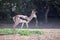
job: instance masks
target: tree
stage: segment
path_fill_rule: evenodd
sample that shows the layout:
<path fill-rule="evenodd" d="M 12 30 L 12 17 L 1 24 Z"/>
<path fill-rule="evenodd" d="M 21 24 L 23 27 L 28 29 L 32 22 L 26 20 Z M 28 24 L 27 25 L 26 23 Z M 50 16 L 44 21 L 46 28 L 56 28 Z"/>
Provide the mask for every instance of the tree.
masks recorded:
<path fill-rule="evenodd" d="M 50 10 L 52 7 L 51 8 L 52 4 L 55 8 L 57 8 L 58 11 L 57 12 L 58 14 L 59 12 L 58 13 L 59 10 L 60 0 L 46 0 L 46 6 L 47 4 L 46 8 L 47 7 L 45 14 L 45 20 L 47 24 L 48 20 L 48 14 Z M 49 4 L 50 4 L 50 5 L 49 6 Z"/>
<path fill-rule="evenodd" d="M 0 5 L 0 12 L 4 12 L 6 15 L 9 15 L 8 17 L 10 18 L 7 18 L 7 20 L 9 19 L 10 20 L 12 18 L 12 15 L 14 15 L 14 14 L 24 14 L 24 15 L 30 15 L 31 12 L 31 9 L 36 9 L 37 7 L 32 3 L 31 0 L 2 0 L 2 1 L 0 1 L 0 3 L 1 5 Z M 16 10 L 14 12 L 16 12 L 13 14 L 12 12 L 12 8 L 13 6 L 16 6 Z M 12 14 L 12 15 L 11 14 Z"/>

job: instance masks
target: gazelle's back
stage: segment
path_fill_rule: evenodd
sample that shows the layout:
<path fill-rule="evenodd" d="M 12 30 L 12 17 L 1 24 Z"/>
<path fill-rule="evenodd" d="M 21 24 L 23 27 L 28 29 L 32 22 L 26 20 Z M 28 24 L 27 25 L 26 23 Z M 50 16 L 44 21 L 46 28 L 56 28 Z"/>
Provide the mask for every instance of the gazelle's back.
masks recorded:
<path fill-rule="evenodd" d="M 14 16 L 13 19 L 14 22 L 25 23 L 27 22 L 27 20 L 28 17 L 24 15 L 16 15 L 18 16 Z M 26 20 L 22 20 L 25 19 L 26 19 Z"/>

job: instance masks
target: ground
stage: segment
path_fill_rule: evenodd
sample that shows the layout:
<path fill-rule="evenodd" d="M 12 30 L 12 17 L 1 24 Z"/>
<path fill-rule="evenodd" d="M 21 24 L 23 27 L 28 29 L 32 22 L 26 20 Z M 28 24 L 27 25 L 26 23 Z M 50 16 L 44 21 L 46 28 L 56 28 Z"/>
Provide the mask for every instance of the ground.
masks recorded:
<path fill-rule="evenodd" d="M 43 35 L 33 34 L 35 35 L 26 36 L 22 36 L 18 34 L 10 35 L 0 35 L 0 40 L 60 40 L 60 29 L 38 29 L 44 31 L 44 34 Z"/>
<path fill-rule="evenodd" d="M 35 21 L 33 24 L 32 21 L 29 25 L 29 28 L 32 29 L 37 29 L 37 28 L 45 32 L 45 34 L 41 35 L 36 34 L 28 36 L 22 36 L 18 34 L 12 35 L 0 35 L 0 40 L 60 40 L 60 19 L 55 19 L 48 21 L 48 23 L 47 24 L 43 22 L 40 21 L 38 27 L 35 26 Z M 13 24 L 8 24 L 1 21 L 0 24 L 0 28 L 13 28 Z M 20 28 L 20 25 L 16 27 L 16 28 Z M 22 27 L 25 28 L 26 28 L 26 26 Z"/>

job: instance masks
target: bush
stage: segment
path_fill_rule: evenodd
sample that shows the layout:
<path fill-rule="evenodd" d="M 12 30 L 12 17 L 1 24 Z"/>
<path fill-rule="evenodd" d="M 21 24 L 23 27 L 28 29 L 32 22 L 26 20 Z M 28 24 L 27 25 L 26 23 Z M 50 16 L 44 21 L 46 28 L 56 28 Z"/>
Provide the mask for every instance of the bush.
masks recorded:
<path fill-rule="evenodd" d="M 16 29 L 15 33 L 17 34 L 24 35 L 28 35 L 37 34 L 41 35 L 45 33 L 44 32 L 36 29 L 37 30 L 30 30 L 26 29 L 22 30 Z M 4 34 L 5 35 L 10 34 L 14 34 L 13 29 L 0 29 L 0 34 Z"/>

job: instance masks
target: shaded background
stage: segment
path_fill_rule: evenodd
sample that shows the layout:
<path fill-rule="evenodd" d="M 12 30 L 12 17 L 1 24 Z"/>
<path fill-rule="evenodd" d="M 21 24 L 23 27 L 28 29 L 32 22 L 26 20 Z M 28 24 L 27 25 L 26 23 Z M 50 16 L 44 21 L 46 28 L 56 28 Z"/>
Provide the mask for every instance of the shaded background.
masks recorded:
<path fill-rule="evenodd" d="M 1 26 L 0 24 L 1 28 L 5 28 L 4 27 L 6 24 L 6 27 L 10 25 L 11 27 L 13 23 L 14 23 L 12 19 L 12 17 L 18 14 L 22 14 L 25 15 L 30 16 L 32 8 L 33 9 L 34 9 L 38 12 L 36 13 L 37 15 L 39 24 L 38 22 L 38 28 L 60 28 L 59 25 L 60 27 L 60 0 L 0 0 L 0 22 Z M 30 28 L 35 28 L 37 27 L 34 27 L 35 23 L 34 21 L 36 20 L 34 19 L 30 22 L 29 26 L 30 24 Z M 2 25 L 3 23 L 4 25 L 4 26 Z M 33 24 L 32 25 L 32 23 L 33 23 Z"/>

